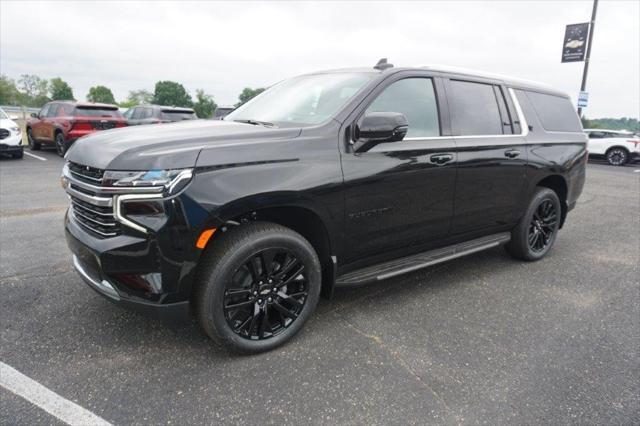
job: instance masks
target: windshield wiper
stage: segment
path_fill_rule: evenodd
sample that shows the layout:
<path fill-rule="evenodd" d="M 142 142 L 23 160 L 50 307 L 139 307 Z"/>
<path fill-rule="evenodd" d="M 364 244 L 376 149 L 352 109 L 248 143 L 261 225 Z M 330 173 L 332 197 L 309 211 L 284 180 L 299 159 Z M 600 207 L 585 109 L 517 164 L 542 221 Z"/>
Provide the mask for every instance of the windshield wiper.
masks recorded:
<path fill-rule="evenodd" d="M 238 122 L 247 124 L 256 125 L 261 125 L 267 127 L 275 127 L 275 124 L 270 122 L 256 120 L 250 119 L 240 119 L 238 120 L 233 120 L 234 122 Z"/>

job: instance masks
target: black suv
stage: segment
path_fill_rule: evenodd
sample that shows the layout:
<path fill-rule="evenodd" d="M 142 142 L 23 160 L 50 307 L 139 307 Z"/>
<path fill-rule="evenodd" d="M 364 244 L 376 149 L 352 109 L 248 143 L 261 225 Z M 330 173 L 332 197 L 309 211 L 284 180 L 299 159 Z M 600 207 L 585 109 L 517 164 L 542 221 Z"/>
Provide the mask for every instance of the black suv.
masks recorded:
<path fill-rule="evenodd" d="M 136 125 L 166 123 L 187 120 L 194 120 L 198 118 L 194 110 L 190 108 L 175 107 L 155 105 L 139 105 L 129 108 L 124 114 L 125 117 L 129 126 Z"/>
<path fill-rule="evenodd" d="M 549 87 L 529 82 L 436 67 L 396 68 L 382 61 L 374 68 L 320 72 L 284 80 L 237 109 L 221 121 L 196 121 L 101 132 L 78 141 L 67 154 L 62 181 L 72 201 L 65 220 L 67 238 L 76 270 L 92 288 L 112 301 L 172 321 L 193 313 L 209 336 L 241 352 L 258 352 L 276 347 L 296 334 L 313 312 L 321 294 L 329 298 L 336 286 L 354 286 L 382 280 L 502 244 L 516 258 L 531 261 L 545 257 L 584 186 L 587 139 L 568 96 Z"/>

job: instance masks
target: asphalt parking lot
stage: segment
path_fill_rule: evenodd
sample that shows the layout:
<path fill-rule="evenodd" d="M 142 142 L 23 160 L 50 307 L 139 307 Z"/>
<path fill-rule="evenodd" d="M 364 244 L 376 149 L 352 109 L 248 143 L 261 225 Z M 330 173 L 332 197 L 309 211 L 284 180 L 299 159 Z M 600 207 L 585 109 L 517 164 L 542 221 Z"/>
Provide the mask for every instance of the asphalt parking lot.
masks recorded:
<path fill-rule="evenodd" d="M 339 290 L 333 301 L 324 301 L 300 335 L 283 348 L 258 356 L 236 356 L 213 344 L 193 323 L 169 326 L 117 308 L 88 288 L 72 269 L 61 222 L 68 202 L 58 183 L 62 160 L 51 151 L 37 153 L 44 161 L 26 155 L 23 160 L 0 159 L 0 277 L 1 361 L 113 424 L 302 424 L 640 424 L 640 178 L 639 165 L 618 168 L 590 162 L 585 190 L 548 257 L 537 263 L 512 261 L 500 248 L 462 258 L 413 274 L 361 289 Z M 1 425 L 61 424 L 59 420 L 1 387 Z"/>

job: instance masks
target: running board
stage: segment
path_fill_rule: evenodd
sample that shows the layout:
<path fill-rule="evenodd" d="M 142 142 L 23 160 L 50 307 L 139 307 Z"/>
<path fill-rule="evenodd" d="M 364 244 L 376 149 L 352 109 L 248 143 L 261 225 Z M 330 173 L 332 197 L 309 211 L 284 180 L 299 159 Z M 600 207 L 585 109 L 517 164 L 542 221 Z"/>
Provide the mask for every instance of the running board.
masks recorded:
<path fill-rule="evenodd" d="M 414 271 L 436 264 L 494 247 L 506 243 L 510 240 L 510 232 L 503 232 L 438 249 L 433 250 L 371 266 L 336 277 L 336 286 L 353 286 L 365 284 L 382 280 Z"/>

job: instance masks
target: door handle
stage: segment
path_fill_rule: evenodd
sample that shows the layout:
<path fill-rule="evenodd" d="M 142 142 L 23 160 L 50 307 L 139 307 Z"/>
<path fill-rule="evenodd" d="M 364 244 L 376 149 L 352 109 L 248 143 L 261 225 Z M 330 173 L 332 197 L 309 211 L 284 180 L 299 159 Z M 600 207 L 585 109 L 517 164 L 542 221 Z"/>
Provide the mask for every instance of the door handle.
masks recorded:
<path fill-rule="evenodd" d="M 504 155 L 509 158 L 515 158 L 519 156 L 520 155 L 520 151 L 513 149 L 511 149 L 504 152 Z"/>
<path fill-rule="evenodd" d="M 451 161 L 453 159 L 453 155 L 449 154 L 435 154 L 430 156 L 430 160 L 434 163 L 441 165 Z"/>

